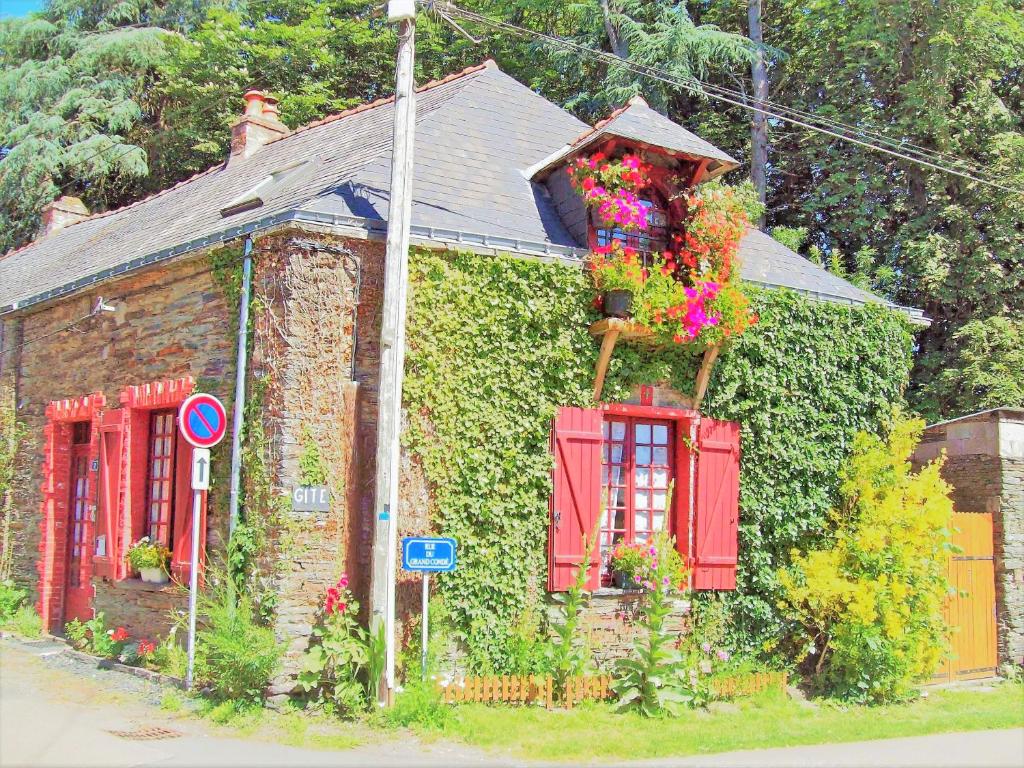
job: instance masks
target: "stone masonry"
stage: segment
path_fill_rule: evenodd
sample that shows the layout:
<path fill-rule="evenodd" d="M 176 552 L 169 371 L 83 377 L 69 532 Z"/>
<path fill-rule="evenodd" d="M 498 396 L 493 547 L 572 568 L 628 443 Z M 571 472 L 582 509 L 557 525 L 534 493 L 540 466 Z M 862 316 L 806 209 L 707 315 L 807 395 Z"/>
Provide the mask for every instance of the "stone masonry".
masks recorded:
<path fill-rule="evenodd" d="M 1024 664 L 1024 409 L 1004 408 L 991 410 L 930 426 L 925 431 L 914 457 L 915 464 L 925 463 L 945 452 L 947 457 L 942 475 L 953 487 L 954 508 L 959 512 L 991 512 L 993 516 L 995 583 L 999 661 L 1005 663 Z"/>

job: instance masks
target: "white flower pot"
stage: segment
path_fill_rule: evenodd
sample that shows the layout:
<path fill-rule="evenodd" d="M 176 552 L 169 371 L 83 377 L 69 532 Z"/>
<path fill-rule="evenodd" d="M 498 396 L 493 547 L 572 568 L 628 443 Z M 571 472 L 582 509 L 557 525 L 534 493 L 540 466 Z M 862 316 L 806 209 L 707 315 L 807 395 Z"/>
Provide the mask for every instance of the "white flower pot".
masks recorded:
<path fill-rule="evenodd" d="M 160 584 L 168 582 L 169 578 L 164 569 L 158 567 L 156 568 L 144 568 L 140 569 L 141 578 L 143 582 Z"/>

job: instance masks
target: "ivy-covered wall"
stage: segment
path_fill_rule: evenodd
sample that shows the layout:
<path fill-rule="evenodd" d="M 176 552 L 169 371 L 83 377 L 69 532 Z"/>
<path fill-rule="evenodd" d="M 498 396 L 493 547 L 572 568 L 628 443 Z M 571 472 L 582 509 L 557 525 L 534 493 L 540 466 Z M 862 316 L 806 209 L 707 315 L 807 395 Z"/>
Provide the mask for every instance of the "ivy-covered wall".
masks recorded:
<path fill-rule="evenodd" d="M 589 405 L 598 345 L 586 332 L 595 317 L 587 278 L 578 266 L 530 259 L 420 250 L 410 257 L 411 292 L 405 397 L 409 423 L 404 442 L 431 484 L 431 514 L 436 530 L 460 541 L 460 568 L 437 581 L 457 630 L 469 649 L 471 664 L 501 669 L 508 644 L 538 612 L 546 581 L 546 542 L 551 461 L 548 450 L 550 421 L 558 405 Z M 761 322 L 724 354 L 713 375 L 704 410 L 713 416 L 738 420 L 743 424 L 739 592 L 730 597 L 737 636 L 746 646 L 768 648 L 779 627 L 772 573 L 793 546 L 827 534 L 826 514 L 834 494 L 837 472 L 857 429 L 876 429 L 902 395 L 910 366 L 910 330 L 902 315 L 877 307 L 857 308 L 814 302 L 788 292 L 764 291 L 753 296 Z M 691 388 L 697 360 L 683 348 L 655 349 L 623 343 L 616 348 L 603 395 L 609 401 L 626 399 L 637 384 L 665 382 L 685 392 Z"/>

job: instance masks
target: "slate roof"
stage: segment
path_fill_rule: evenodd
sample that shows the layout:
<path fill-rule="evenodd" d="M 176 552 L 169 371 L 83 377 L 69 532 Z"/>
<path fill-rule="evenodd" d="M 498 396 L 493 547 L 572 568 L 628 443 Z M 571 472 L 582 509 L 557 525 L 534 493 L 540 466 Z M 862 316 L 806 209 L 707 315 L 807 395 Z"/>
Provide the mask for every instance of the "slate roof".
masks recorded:
<path fill-rule="evenodd" d="M 248 158 L 235 157 L 155 195 L 115 211 L 98 214 L 0 257 L 0 313 L 23 308 L 144 266 L 289 221 L 360 228 L 372 232 L 386 230 L 393 112 L 392 100 L 382 100 L 321 120 L 264 146 Z M 719 154 L 723 163 L 735 160 L 682 129 L 635 102 L 594 130 L 487 62 L 418 89 L 412 229 L 414 242 L 457 244 L 578 259 L 584 252 L 563 225 L 544 185 L 529 179 L 525 171 L 560 149 L 603 131 L 635 131 L 651 140 L 656 129 L 675 147 L 685 138 Z M 757 283 L 794 288 L 828 300 L 850 303 L 881 301 L 797 255 L 761 232 L 752 231 L 741 243 L 742 276 Z M 250 196 L 255 192 L 263 204 L 224 216 L 221 211 Z"/>
<path fill-rule="evenodd" d="M 613 137 L 619 137 L 692 158 L 707 158 L 712 161 L 705 179 L 720 175 L 738 166 L 739 162 L 721 150 L 651 108 L 642 97 L 633 97 L 628 104 L 577 137 L 568 145 L 547 158 L 532 170 L 531 178 L 540 178 L 549 170 L 592 145 Z"/>

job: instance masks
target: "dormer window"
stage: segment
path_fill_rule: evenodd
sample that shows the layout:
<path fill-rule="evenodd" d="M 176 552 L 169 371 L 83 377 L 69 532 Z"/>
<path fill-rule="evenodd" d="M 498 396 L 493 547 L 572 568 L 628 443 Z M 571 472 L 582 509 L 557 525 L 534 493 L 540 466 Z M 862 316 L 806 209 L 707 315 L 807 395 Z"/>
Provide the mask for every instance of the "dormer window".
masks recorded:
<path fill-rule="evenodd" d="M 628 231 L 618 227 L 608 227 L 601 220 L 596 211 L 591 212 L 591 222 L 595 247 L 608 246 L 617 240 L 623 247 L 635 250 L 645 266 L 650 266 L 653 254 L 660 253 L 668 249 L 669 229 L 669 218 L 668 209 L 661 195 L 652 188 L 641 192 L 641 204 L 646 208 L 648 225 L 646 230 L 638 230 Z"/>

